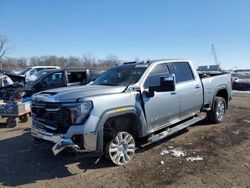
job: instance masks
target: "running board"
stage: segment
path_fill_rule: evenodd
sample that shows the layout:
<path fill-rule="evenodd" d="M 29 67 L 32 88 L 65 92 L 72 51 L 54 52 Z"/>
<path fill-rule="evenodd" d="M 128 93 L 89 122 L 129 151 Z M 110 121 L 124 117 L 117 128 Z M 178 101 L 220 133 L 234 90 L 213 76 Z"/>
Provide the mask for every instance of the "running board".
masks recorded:
<path fill-rule="evenodd" d="M 148 137 L 148 141 L 147 143 L 142 146 L 144 146 L 157 142 L 160 140 L 165 138 L 173 134 L 178 132 L 179 131 L 188 127 L 191 125 L 196 123 L 206 118 L 206 116 L 204 115 L 200 115 L 198 116 L 193 118 L 180 124 L 173 127 L 157 134 L 156 135 L 152 135 L 149 139 Z"/>

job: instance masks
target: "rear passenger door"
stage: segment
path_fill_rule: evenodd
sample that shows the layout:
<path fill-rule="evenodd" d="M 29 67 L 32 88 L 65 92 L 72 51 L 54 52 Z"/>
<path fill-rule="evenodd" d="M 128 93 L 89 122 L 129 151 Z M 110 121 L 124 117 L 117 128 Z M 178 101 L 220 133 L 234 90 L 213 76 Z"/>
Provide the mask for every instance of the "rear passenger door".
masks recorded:
<path fill-rule="evenodd" d="M 173 63 L 172 63 L 170 68 L 173 73 L 175 74 L 176 78 L 176 91 L 179 95 L 180 99 L 180 106 L 181 110 L 180 114 L 180 118 L 185 118 L 193 115 L 199 112 L 202 106 L 203 100 L 203 94 L 201 82 L 199 78 L 194 75 L 192 70 L 189 64 L 189 62 L 175 62 Z"/>

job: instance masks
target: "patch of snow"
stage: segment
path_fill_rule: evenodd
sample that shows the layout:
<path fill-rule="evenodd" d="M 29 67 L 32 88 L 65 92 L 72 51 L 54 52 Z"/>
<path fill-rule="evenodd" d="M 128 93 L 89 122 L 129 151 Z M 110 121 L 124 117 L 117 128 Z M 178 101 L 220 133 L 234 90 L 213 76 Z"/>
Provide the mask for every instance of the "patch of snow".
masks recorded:
<path fill-rule="evenodd" d="M 163 159 L 162 161 L 161 159 L 160 164 L 163 165 L 164 163 Z"/>
<path fill-rule="evenodd" d="M 180 149 L 174 149 L 170 150 L 170 152 L 171 156 L 176 157 L 174 158 L 182 157 L 186 156 L 185 152 Z"/>
<path fill-rule="evenodd" d="M 160 155 L 170 154 L 168 153 L 170 152 L 166 149 L 162 149 Z"/>
<path fill-rule="evenodd" d="M 233 90 L 233 93 L 237 93 L 250 94 L 250 91 L 245 91 Z"/>
<path fill-rule="evenodd" d="M 168 148 L 173 149 L 175 147 L 171 146 L 168 146 Z"/>
<path fill-rule="evenodd" d="M 250 122 L 250 120 L 245 120 L 243 121 L 249 124 Z"/>
<path fill-rule="evenodd" d="M 186 160 L 189 161 L 193 162 L 194 161 L 199 161 L 203 160 L 203 157 L 201 156 L 198 156 L 194 157 L 187 157 Z"/>
<path fill-rule="evenodd" d="M 240 132 L 240 130 L 235 130 L 237 131 L 232 131 L 232 133 L 238 135 Z"/>

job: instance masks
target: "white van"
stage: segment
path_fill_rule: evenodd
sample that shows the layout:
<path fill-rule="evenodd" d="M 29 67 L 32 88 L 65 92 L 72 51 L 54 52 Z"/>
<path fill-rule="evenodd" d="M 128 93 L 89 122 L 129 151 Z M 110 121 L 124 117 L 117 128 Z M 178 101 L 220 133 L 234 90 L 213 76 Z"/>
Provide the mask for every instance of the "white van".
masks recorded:
<path fill-rule="evenodd" d="M 29 67 L 22 70 L 18 73 L 18 75 L 27 77 L 32 75 L 40 71 L 50 69 L 60 69 L 60 67 L 56 66 L 32 66 L 34 67 Z"/>
<path fill-rule="evenodd" d="M 34 67 L 29 67 L 22 70 L 18 73 L 18 75 L 26 77 L 25 78 L 25 82 L 31 81 L 33 79 L 32 76 L 33 75 L 40 71 L 45 70 L 56 69 L 60 69 L 60 67 L 56 66 L 32 66 Z"/>

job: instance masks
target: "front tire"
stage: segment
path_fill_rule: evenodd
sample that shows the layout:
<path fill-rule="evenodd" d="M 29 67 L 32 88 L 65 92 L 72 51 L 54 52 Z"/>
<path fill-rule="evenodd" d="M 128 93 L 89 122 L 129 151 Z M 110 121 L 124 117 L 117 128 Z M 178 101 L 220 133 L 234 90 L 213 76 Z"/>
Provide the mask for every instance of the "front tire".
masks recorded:
<path fill-rule="evenodd" d="M 25 114 L 20 116 L 19 117 L 20 122 L 24 123 L 28 121 L 28 116 L 29 115 Z"/>
<path fill-rule="evenodd" d="M 127 164 L 133 158 L 135 151 L 135 143 L 134 139 L 132 135 L 126 132 L 118 132 L 114 138 L 109 142 L 107 144 L 105 150 L 106 155 L 108 159 L 112 161 L 115 165 L 119 165 L 119 166 Z"/>
<path fill-rule="evenodd" d="M 226 108 L 226 102 L 224 98 L 220 97 L 216 97 L 214 103 L 213 109 L 212 110 L 208 112 L 208 119 L 213 123 L 219 123 L 223 122 L 224 118 L 225 118 Z"/>

